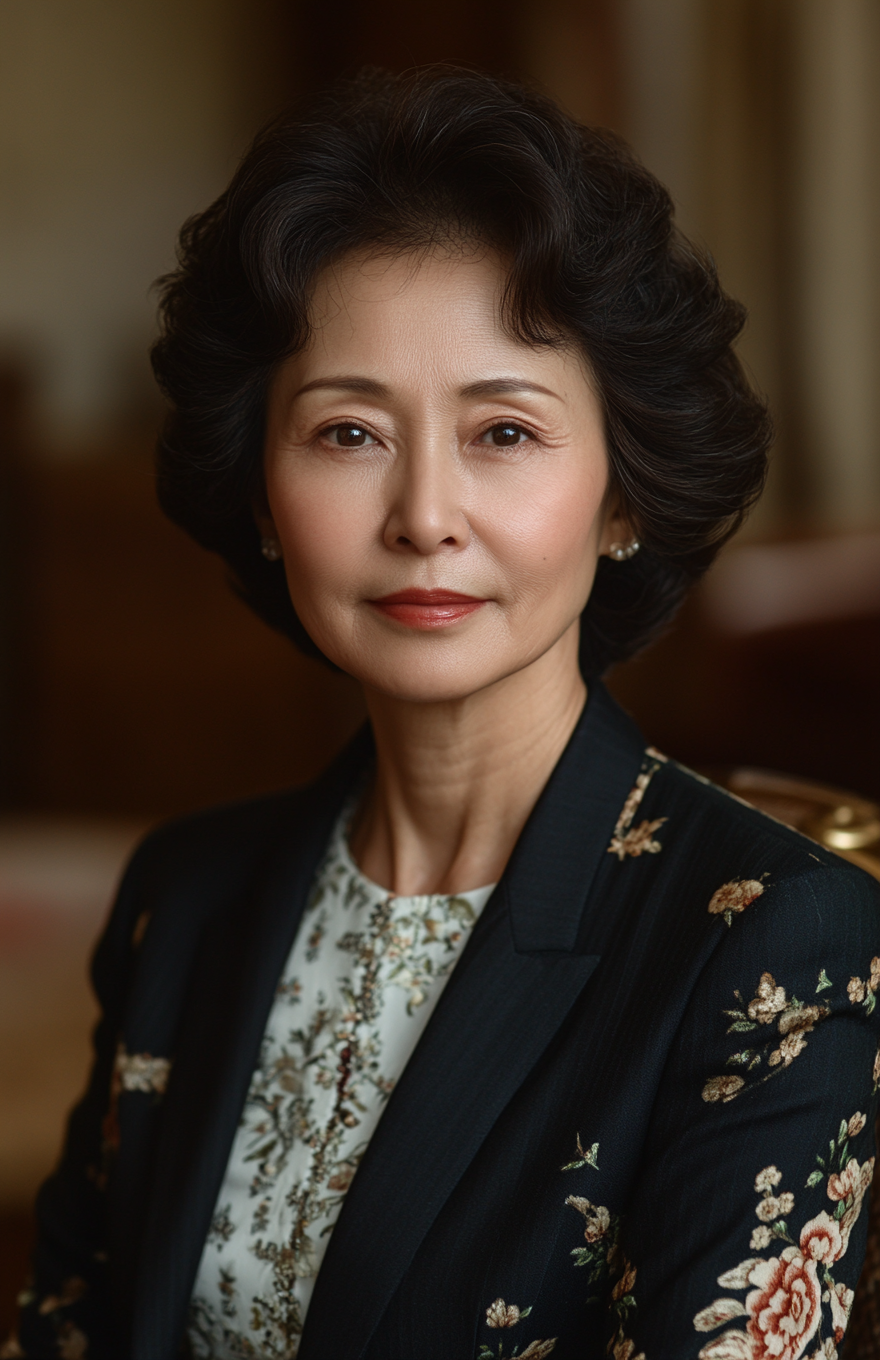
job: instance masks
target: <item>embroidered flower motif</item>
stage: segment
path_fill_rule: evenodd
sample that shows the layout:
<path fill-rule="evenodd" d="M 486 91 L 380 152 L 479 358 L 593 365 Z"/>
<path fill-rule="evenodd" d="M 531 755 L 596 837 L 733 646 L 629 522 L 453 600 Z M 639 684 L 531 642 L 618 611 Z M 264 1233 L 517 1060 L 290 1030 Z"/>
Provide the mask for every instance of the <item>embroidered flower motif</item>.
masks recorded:
<path fill-rule="evenodd" d="M 638 1356 L 634 1355 L 635 1345 L 632 1340 L 625 1337 L 615 1343 L 612 1353 L 613 1360 L 645 1360 L 645 1353 L 641 1352 Z"/>
<path fill-rule="evenodd" d="M 719 1326 L 741 1316 L 748 1316 L 747 1311 L 739 1300 L 724 1298 L 720 1298 L 696 1314 L 692 1323 L 697 1331 L 713 1331 Z"/>
<path fill-rule="evenodd" d="M 531 1308 L 521 1309 L 515 1304 L 506 1304 L 503 1298 L 498 1298 L 486 1309 L 486 1325 L 493 1329 L 513 1327 L 531 1312 Z"/>
<path fill-rule="evenodd" d="M 831 1264 L 842 1256 L 845 1249 L 838 1223 L 824 1211 L 808 1222 L 801 1231 L 799 1244 L 802 1252 L 806 1257 L 825 1264 Z"/>
<path fill-rule="evenodd" d="M 587 1199 L 577 1196 L 570 1196 L 566 1198 L 565 1203 L 579 1211 L 584 1216 L 586 1225 L 584 1235 L 587 1242 L 596 1243 L 608 1235 L 611 1220 L 608 1209 L 604 1206 L 595 1206 Z"/>
<path fill-rule="evenodd" d="M 873 1157 L 860 1166 L 856 1158 L 850 1158 L 841 1173 L 829 1176 L 827 1190 L 828 1197 L 837 1203 L 841 1236 L 843 1241 L 842 1255 L 846 1250 L 852 1228 L 860 1215 L 864 1198 L 872 1183 L 875 1160 Z"/>
<path fill-rule="evenodd" d="M 630 1294 L 635 1283 L 637 1272 L 630 1262 L 624 1260 L 622 1275 L 615 1285 L 612 1291 L 611 1297 L 613 1301 L 618 1301 L 626 1295 Z"/>
<path fill-rule="evenodd" d="M 656 854 L 662 849 L 661 843 L 652 838 L 654 834 L 668 819 L 663 817 L 649 821 L 645 820 L 635 827 L 631 825 L 651 780 L 666 758 L 649 748 L 650 759 L 644 763 L 633 788 L 628 795 L 614 829 L 607 853 L 616 854 L 621 863 L 627 856 L 638 857 L 645 853 Z"/>
<path fill-rule="evenodd" d="M 761 1263 L 762 1258 L 750 1258 L 741 1262 L 735 1267 L 723 1273 L 718 1278 L 718 1284 L 727 1289 L 745 1289 L 749 1282 L 750 1273 L 754 1266 Z"/>
<path fill-rule="evenodd" d="M 761 1221 L 766 1223 L 791 1212 L 794 1207 L 794 1195 L 790 1192 L 785 1192 L 777 1197 L 769 1194 L 760 1202 L 756 1209 L 756 1214 Z"/>
<path fill-rule="evenodd" d="M 880 1045 L 875 1056 L 872 1075 L 874 1091 L 876 1091 L 880 1085 Z"/>
<path fill-rule="evenodd" d="M 765 1025 L 771 1023 L 776 1015 L 785 1010 L 787 1003 L 785 989 L 776 985 L 775 980 L 770 972 L 763 972 L 757 988 L 755 997 L 749 1004 L 747 1013 L 750 1019 L 758 1024 Z"/>
<path fill-rule="evenodd" d="M 610 1309 L 617 1317 L 617 1332 L 608 1345 L 615 1360 L 645 1360 L 644 1352 L 634 1357 L 635 1344 L 627 1335 L 629 1315 L 636 1311 L 636 1301 L 633 1295 L 633 1290 L 638 1272 L 624 1255 L 620 1265 L 620 1276 L 611 1292 Z"/>
<path fill-rule="evenodd" d="M 531 1306 L 521 1309 L 515 1304 L 506 1304 L 503 1298 L 498 1298 L 486 1309 L 486 1325 L 493 1329 L 504 1329 L 516 1326 L 532 1312 Z M 521 1351 L 515 1347 L 511 1357 L 517 1357 L 517 1360 L 541 1360 L 552 1352 L 555 1347 L 557 1338 L 546 1340 L 533 1340 Z M 479 1350 L 477 1360 L 504 1360 L 503 1345 L 499 1345 L 497 1352 L 482 1342 Z"/>
<path fill-rule="evenodd" d="M 568 1163 L 561 1168 L 562 1171 L 578 1170 L 587 1165 L 598 1171 L 598 1164 L 597 1157 L 600 1143 L 596 1142 L 586 1151 L 582 1146 L 579 1133 L 576 1138 L 577 1155 L 576 1159 Z"/>
<path fill-rule="evenodd" d="M 760 977 L 754 998 L 746 1005 L 740 992 L 734 992 L 740 1008 L 726 1010 L 724 1014 L 732 1020 L 726 1033 L 753 1033 L 761 1028 L 775 1024 L 781 1042 L 769 1053 L 773 1040 L 769 1037 L 756 1045 L 751 1040 L 748 1046 L 732 1053 L 727 1064 L 744 1067 L 748 1073 L 761 1065 L 766 1054 L 769 1067 L 781 1072 L 807 1047 L 806 1035 L 812 1032 L 814 1026 L 830 1014 L 829 1007 L 819 1004 L 806 1005 L 793 996 L 789 999 L 784 988 L 778 985 L 770 972 L 765 971 Z M 733 1099 L 746 1084 L 744 1080 L 737 1087 L 718 1095 L 713 1093 L 722 1078 L 713 1078 L 704 1086 L 703 1100 Z M 768 1072 L 750 1084 L 754 1085 L 771 1078 L 776 1072 Z"/>
<path fill-rule="evenodd" d="M 586 1246 L 575 1246 L 571 1252 L 576 1267 L 586 1267 L 588 1284 L 599 1288 L 590 1301 L 598 1301 L 604 1297 L 617 1320 L 616 1332 L 608 1343 L 607 1352 L 616 1360 L 645 1360 L 644 1353 L 635 1354 L 635 1343 L 626 1336 L 629 1315 L 637 1309 L 633 1291 L 637 1271 L 620 1250 L 620 1217 L 611 1213 L 606 1206 L 594 1204 L 584 1196 L 570 1195 L 564 1202 L 583 1216 Z M 590 1167 L 598 1171 L 598 1142 L 585 1152 L 579 1133 L 576 1138 L 578 1158 L 561 1168 L 565 1172 Z M 490 1360 L 481 1354 L 478 1360 Z"/>
<path fill-rule="evenodd" d="M 799 1032 L 785 1037 L 778 1048 L 770 1054 L 768 1061 L 771 1066 L 775 1066 L 781 1063 L 787 1067 L 806 1047 L 806 1041 Z"/>
<path fill-rule="evenodd" d="M 778 1024 L 779 1034 L 786 1035 L 810 1032 L 818 1021 L 825 1018 L 829 1013 L 827 1007 L 818 1005 L 802 1005 L 793 999 L 780 1018 Z"/>
<path fill-rule="evenodd" d="M 857 1158 L 850 1158 L 841 1174 L 833 1174 L 829 1177 L 827 1192 L 830 1199 L 837 1201 L 844 1201 L 851 1197 L 864 1191 L 870 1183 L 870 1172 L 872 1168 L 870 1163 L 866 1163 L 864 1167 L 860 1167 Z"/>
<path fill-rule="evenodd" d="M 804 1259 L 798 1248 L 792 1246 L 785 1249 L 779 1258 L 771 1258 L 753 1268 L 748 1281 L 757 1287 L 746 1296 L 746 1309 L 749 1315 L 747 1331 L 753 1343 L 752 1354 L 756 1359 L 795 1360 L 802 1355 L 818 1329 L 821 1316 L 821 1290 L 814 1261 Z"/>
<path fill-rule="evenodd" d="M 870 961 L 867 979 L 856 976 L 852 976 L 847 986 L 847 991 L 850 1002 L 855 1005 L 862 1004 L 867 1014 L 872 1014 L 876 1004 L 876 993 L 880 987 L 880 957 L 875 956 Z"/>
<path fill-rule="evenodd" d="M 821 1005 L 803 1005 L 792 999 L 778 1021 L 778 1031 L 784 1037 L 779 1047 L 770 1054 L 768 1061 L 771 1066 L 782 1064 L 787 1067 L 807 1047 L 805 1035 L 813 1031 L 815 1024 L 827 1017 L 829 1013 L 829 1008 Z"/>
<path fill-rule="evenodd" d="M 854 1299 L 854 1291 L 846 1286 L 843 1282 L 838 1282 L 833 1289 L 826 1290 L 822 1300 L 829 1301 L 834 1332 L 834 1341 L 838 1346 L 843 1339 L 849 1319 Z"/>
<path fill-rule="evenodd" d="M 742 1077 L 731 1075 L 711 1077 L 705 1084 L 702 1093 L 702 1099 L 706 1102 L 715 1102 L 719 1101 L 728 1102 L 734 1099 L 745 1084 Z"/>
<path fill-rule="evenodd" d="M 724 884 L 713 894 L 708 906 L 709 914 L 723 915 L 728 927 L 732 924 L 733 915 L 740 913 L 764 893 L 764 886 L 758 880 L 734 880 Z"/>
<path fill-rule="evenodd" d="M 775 1165 L 763 1168 L 755 1178 L 755 1191 L 763 1196 L 755 1210 L 762 1223 L 751 1235 L 751 1250 L 764 1250 L 775 1237 L 787 1243 L 778 1256 L 750 1258 L 718 1277 L 718 1284 L 727 1289 L 749 1289 L 742 1306 L 737 1299 L 719 1298 L 693 1318 L 696 1331 L 711 1331 L 743 1315 L 748 1318 L 745 1329 L 729 1328 L 699 1350 L 700 1360 L 802 1360 L 815 1338 L 817 1347 L 810 1352 L 810 1360 L 836 1360 L 853 1302 L 853 1291 L 844 1282 L 833 1279 L 833 1266 L 845 1255 L 852 1227 L 856 1221 L 873 1174 L 873 1158 L 863 1164 L 849 1155 L 850 1139 L 864 1132 L 866 1117 L 858 1111 L 847 1120 L 842 1120 L 836 1138 L 831 1140 L 829 1159 L 817 1156 L 818 1169 L 808 1177 L 806 1189 L 814 1189 L 825 1179 L 828 1196 L 837 1206 L 832 1215 L 823 1209 L 805 1223 L 796 1242 L 782 1216 L 792 1213 L 795 1205 L 792 1193 L 778 1190 L 782 1177 Z M 828 1306 L 833 1336 L 822 1337 L 822 1304 Z"/>
<path fill-rule="evenodd" d="M 609 848 L 612 853 L 616 853 L 621 861 L 627 856 L 638 857 L 644 853 L 657 854 L 662 848 L 661 843 L 653 838 L 653 834 L 664 824 L 667 818 L 663 817 L 649 821 L 644 820 L 625 834 L 613 839 Z"/>
<path fill-rule="evenodd" d="M 121 1042 L 117 1050 L 114 1069 L 123 1091 L 163 1094 L 166 1089 L 171 1068 L 171 1062 L 168 1058 L 154 1057 L 150 1053 L 129 1054 Z"/>

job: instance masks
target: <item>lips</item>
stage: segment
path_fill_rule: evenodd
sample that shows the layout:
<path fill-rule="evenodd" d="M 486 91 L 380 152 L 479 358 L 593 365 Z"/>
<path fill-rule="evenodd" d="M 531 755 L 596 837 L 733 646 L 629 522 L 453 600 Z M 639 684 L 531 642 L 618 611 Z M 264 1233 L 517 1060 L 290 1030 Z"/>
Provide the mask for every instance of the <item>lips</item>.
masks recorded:
<path fill-rule="evenodd" d="M 419 629 L 439 629 L 455 623 L 480 609 L 487 601 L 481 598 L 450 590 L 413 588 L 390 594 L 369 602 L 373 607 L 387 617 L 407 626 Z"/>

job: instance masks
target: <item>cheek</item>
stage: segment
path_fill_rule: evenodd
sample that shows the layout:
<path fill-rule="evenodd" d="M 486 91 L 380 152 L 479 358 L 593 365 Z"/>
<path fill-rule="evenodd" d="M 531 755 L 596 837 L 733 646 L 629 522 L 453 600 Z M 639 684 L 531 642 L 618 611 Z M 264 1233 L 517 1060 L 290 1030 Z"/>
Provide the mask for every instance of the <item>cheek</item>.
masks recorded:
<path fill-rule="evenodd" d="M 372 536 L 369 488 L 344 479 L 300 475 L 270 481 L 267 488 L 270 509 L 281 541 L 295 605 L 296 595 L 338 586 L 341 581 L 351 580 L 353 566 L 361 559 Z"/>
<path fill-rule="evenodd" d="M 602 473 L 585 472 L 576 477 L 561 476 L 552 480 L 539 479 L 528 495 L 518 496 L 505 506 L 505 514 L 498 519 L 496 541 L 505 543 L 504 554 L 526 584 L 530 583 L 543 594 L 588 589 L 594 574 L 602 526 L 602 508 L 606 482 Z"/>

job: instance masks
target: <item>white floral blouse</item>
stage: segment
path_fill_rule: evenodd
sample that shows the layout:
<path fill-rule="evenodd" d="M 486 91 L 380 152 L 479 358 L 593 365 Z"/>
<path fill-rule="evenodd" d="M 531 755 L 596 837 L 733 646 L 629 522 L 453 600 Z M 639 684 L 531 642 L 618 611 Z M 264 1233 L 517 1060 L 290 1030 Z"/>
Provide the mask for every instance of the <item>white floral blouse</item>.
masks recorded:
<path fill-rule="evenodd" d="M 295 1357 L 316 1276 L 346 1193 L 390 1094 L 406 1065 L 494 884 L 455 896 L 397 897 L 363 877 L 350 856 L 346 835 L 350 806 L 337 822 L 278 988 L 203 1252 L 191 1302 L 188 1335 L 193 1354 L 198 1358 L 280 1360 Z"/>

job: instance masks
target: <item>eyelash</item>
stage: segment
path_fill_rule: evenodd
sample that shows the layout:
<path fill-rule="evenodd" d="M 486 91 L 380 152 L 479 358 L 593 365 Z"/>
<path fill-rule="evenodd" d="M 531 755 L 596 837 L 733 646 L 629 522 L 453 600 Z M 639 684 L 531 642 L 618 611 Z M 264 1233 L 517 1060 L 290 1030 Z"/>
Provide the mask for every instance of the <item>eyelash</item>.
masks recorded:
<path fill-rule="evenodd" d="M 534 441 L 537 436 L 519 421 L 495 421 L 482 430 L 475 442 L 482 443 L 493 430 L 508 429 L 526 437 L 513 444 L 494 445 L 497 448 L 513 448 L 520 447 L 525 443 Z M 332 435 L 341 430 L 358 430 L 378 442 L 382 442 L 364 424 L 353 422 L 338 422 L 321 430 L 318 436 L 330 441 Z M 371 447 L 366 444 L 345 445 L 334 443 L 333 447 L 346 448 L 358 448 Z"/>

